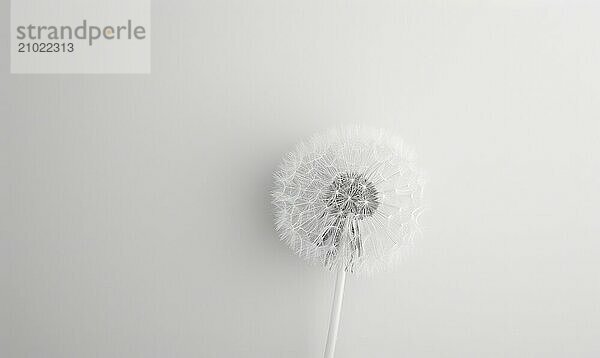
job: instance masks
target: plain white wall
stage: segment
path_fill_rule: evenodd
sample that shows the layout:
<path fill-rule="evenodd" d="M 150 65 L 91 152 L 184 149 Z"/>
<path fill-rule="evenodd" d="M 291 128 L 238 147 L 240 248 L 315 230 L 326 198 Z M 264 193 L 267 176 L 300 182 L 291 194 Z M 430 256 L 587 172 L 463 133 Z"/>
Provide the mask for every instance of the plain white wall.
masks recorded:
<path fill-rule="evenodd" d="M 337 357 L 596 357 L 600 355 L 600 160 L 600 3 L 591 1 L 185 1 L 153 2 L 152 75 L 9 75 L 8 51 L 1 51 L 0 98 L 0 357 L 320 357 L 324 348 L 334 276 L 295 257 L 278 239 L 273 229 L 269 193 L 272 172 L 285 152 L 311 133 L 342 123 L 366 123 L 396 131 L 416 148 L 430 181 L 426 190 L 429 210 L 422 216 L 425 235 L 417 244 L 418 252 L 392 273 L 348 280 Z M 9 0 L 2 0 L 2 23 L 9 24 Z M 3 47 L 8 49 L 9 25 L 0 30 Z"/>

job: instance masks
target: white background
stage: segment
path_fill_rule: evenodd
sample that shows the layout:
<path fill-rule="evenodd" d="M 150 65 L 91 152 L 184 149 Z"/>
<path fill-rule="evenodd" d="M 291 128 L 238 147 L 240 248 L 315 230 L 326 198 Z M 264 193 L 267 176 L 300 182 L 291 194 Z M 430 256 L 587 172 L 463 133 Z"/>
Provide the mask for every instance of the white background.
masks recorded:
<path fill-rule="evenodd" d="M 397 132 L 416 148 L 430 181 L 426 189 L 429 210 L 423 216 L 424 237 L 416 243 L 420 251 L 390 274 L 348 280 L 337 357 L 598 357 L 600 353 L 600 159 L 600 4 L 590 1 L 201 1 L 153 2 L 152 75 L 9 75 L 9 54 L 3 51 L 0 81 L 0 357 L 319 357 L 324 349 L 334 276 L 297 258 L 279 241 L 273 229 L 269 194 L 272 173 L 283 154 L 311 133 L 342 123 L 367 123 Z M 4 48 L 9 48 L 8 26 L 0 32 Z M 2 0 L 2 20 L 9 20 L 8 0 Z"/>

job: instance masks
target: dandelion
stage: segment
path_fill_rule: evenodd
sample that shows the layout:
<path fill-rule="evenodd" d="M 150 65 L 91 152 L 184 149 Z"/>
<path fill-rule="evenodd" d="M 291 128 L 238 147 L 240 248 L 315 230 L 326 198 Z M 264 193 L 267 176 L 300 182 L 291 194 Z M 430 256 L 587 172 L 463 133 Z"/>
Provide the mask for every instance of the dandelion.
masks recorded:
<path fill-rule="evenodd" d="M 288 154 L 275 174 L 275 186 L 272 197 L 275 208 L 276 228 L 281 238 L 300 256 L 310 261 L 320 262 L 329 269 L 353 272 L 370 272 L 389 267 L 391 263 L 398 261 L 412 244 L 413 239 L 418 231 L 418 217 L 421 211 L 422 187 L 423 183 L 421 175 L 415 164 L 415 153 L 400 139 L 382 131 L 359 127 L 351 127 L 332 130 L 323 134 L 316 135 L 306 142 L 300 143 L 293 152 Z"/>
<path fill-rule="evenodd" d="M 422 178 L 415 164 L 415 153 L 400 139 L 381 131 L 357 127 L 350 127 L 316 135 L 306 142 L 300 144 L 285 159 L 275 175 L 275 185 L 272 195 L 275 212 L 276 227 L 282 239 L 302 257 L 314 262 L 321 262 L 326 268 L 338 270 L 324 358 L 333 358 L 340 319 L 346 272 L 368 272 L 388 267 L 402 256 L 403 248 L 410 247 L 413 239 L 418 230 L 418 217 L 421 211 L 422 187 Z"/>

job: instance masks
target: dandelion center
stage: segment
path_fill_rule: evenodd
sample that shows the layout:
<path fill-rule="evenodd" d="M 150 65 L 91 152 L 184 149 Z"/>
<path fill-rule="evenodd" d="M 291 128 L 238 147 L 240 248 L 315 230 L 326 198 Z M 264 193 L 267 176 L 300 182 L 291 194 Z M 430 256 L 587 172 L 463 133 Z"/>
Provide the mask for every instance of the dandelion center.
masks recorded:
<path fill-rule="evenodd" d="M 359 220 L 372 215 L 377 209 L 380 204 L 377 191 L 373 183 L 365 178 L 362 174 L 350 173 L 342 173 L 335 178 L 332 184 L 330 184 L 326 191 L 323 199 L 329 213 L 340 218 L 344 218 L 351 214 Z"/>

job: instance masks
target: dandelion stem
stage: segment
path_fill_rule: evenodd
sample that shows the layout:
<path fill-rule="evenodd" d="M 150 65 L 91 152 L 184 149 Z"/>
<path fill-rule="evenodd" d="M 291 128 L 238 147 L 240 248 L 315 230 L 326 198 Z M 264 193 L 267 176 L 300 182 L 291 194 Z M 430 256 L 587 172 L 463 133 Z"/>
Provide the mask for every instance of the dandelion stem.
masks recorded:
<path fill-rule="evenodd" d="M 342 305 L 346 274 L 345 265 L 341 265 L 338 271 L 335 288 L 331 313 L 328 335 L 326 345 L 324 357 L 327 358 L 333 358 L 337 339 Z"/>

